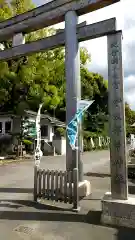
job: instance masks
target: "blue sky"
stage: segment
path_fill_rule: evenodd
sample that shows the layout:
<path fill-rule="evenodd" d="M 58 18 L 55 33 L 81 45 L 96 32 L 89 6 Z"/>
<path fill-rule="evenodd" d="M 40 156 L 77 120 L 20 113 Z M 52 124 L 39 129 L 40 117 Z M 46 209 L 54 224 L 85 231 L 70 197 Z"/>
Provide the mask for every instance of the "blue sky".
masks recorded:
<path fill-rule="evenodd" d="M 91 13 L 85 15 L 80 17 L 79 20 L 80 22 L 85 21 L 90 24 L 95 22 L 104 20 L 112 17 L 116 17 L 117 21 L 117 25 L 118 29 L 123 29 L 123 55 L 124 77 L 125 100 L 130 104 L 131 108 L 135 109 L 135 69 L 134 65 L 135 59 L 135 0 L 121 0 L 120 2 Z M 90 71 L 97 72 L 101 74 L 107 79 L 107 44 L 106 37 L 100 38 L 81 43 L 81 46 L 85 46 L 91 54 L 92 61 L 89 67 Z M 36 4 L 41 5 L 46 3 L 48 1 L 42 0 L 33 0 Z M 57 28 L 64 28 L 64 22 L 55 26 Z"/>
<path fill-rule="evenodd" d="M 33 0 L 34 3 L 38 5 L 41 5 L 47 3 L 45 2 L 49 2 L 50 1 L 43 0 Z"/>

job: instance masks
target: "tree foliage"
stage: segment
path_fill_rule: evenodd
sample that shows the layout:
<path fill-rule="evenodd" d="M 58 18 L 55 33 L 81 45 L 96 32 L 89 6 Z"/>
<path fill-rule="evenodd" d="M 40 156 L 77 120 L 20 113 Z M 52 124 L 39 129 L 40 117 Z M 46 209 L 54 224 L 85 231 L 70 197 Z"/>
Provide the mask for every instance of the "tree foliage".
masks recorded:
<path fill-rule="evenodd" d="M 129 104 L 127 103 L 125 103 L 125 109 L 126 123 L 127 136 L 132 133 L 133 134 L 135 134 L 135 127 L 131 127 L 133 126 L 131 125 L 135 123 L 135 111 L 131 110 Z"/>
<path fill-rule="evenodd" d="M 41 101 L 43 104 L 42 112 L 47 111 L 51 114 L 57 116 L 61 121 L 65 121 L 66 110 L 65 108 L 66 104 L 65 99 L 65 87 L 66 83 L 65 74 L 65 53 L 64 48 L 60 48 L 52 50 L 28 56 L 22 57 L 18 59 L 0 63 L 0 111 L 11 111 L 22 116 L 24 109 L 30 109 L 36 111 Z M 107 83 L 101 75 L 95 73 L 89 72 L 86 66 L 91 61 L 91 57 L 86 48 L 80 48 L 81 68 L 81 75 L 82 97 L 84 99 L 94 99 L 95 101 L 85 115 L 84 120 L 84 131 L 91 133 L 92 132 L 99 134 L 108 134 L 108 96 Z M 0 21 L 1 21 L 29 10 L 35 7 L 31 0 L 11 0 L 9 5 L 6 0 L 0 0 Z M 46 37 L 50 35 L 55 34 L 56 30 L 52 28 L 46 28 L 26 35 L 26 41 L 29 42 Z M 132 123 L 135 119 L 135 115 L 133 111 L 132 112 L 127 104 L 126 107 L 126 117 L 128 124 Z M 12 44 L 10 40 L 2 42 L 5 49 L 9 48 Z"/>

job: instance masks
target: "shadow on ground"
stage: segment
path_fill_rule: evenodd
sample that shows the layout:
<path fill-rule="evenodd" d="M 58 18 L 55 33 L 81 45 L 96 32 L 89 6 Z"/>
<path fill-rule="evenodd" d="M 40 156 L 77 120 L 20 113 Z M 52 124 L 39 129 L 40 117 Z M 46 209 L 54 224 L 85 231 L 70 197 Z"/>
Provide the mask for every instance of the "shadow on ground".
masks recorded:
<path fill-rule="evenodd" d="M 7 200 L 3 199 L 5 200 L 2 199 L 0 202 L 0 208 L 2 207 L 17 208 L 21 208 L 25 207 L 32 208 L 38 210 L 42 210 L 47 211 L 45 210 L 52 211 L 70 211 L 71 209 L 72 208 L 68 209 L 70 208 L 64 208 L 56 206 L 52 206 L 50 203 L 50 206 L 48 202 L 48 204 L 44 204 L 42 203 L 36 202 L 29 200 L 13 200 L 5 199 Z M 45 214 L 45 212 L 42 213 Z M 0 217 L 1 219 L 1 215 Z"/>
<path fill-rule="evenodd" d="M 110 228 L 110 226 L 106 226 L 101 223 L 101 211 L 89 211 L 88 214 L 71 213 L 61 212 L 63 213 L 57 212 L 39 212 L 33 211 L 35 212 L 23 211 L 0 211 L 0 219 L 5 220 L 16 220 L 39 221 L 49 221 L 68 222 L 76 222 L 76 223 L 80 222 L 94 225 L 102 227 L 102 225 L 105 229 L 105 227 Z M 116 232 L 115 239 L 118 240 L 134 240 L 135 238 L 135 229 L 121 228 L 116 228 L 114 225 L 113 228 L 117 229 L 117 234 Z M 26 204 L 28 207 L 29 203 L 31 206 L 31 202 L 29 201 L 21 201 L 21 203 Z M 57 210 L 53 208 L 47 206 L 45 207 L 48 211 L 51 210 Z M 61 209 L 56 209 L 59 210 Z"/>
<path fill-rule="evenodd" d="M 85 176 L 97 177 L 102 178 L 109 177 L 112 175 L 105 173 L 92 172 L 88 172 L 83 175 Z"/>
<path fill-rule="evenodd" d="M 37 203 L 27 200 L 8 200 L 8 204 L 13 206 L 17 206 L 22 207 L 22 211 L 18 211 L 10 210 L 0 211 L 0 219 L 14 220 L 41 221 L 51 221 L 78 222 L 84 222 L 96 225 L 101 225 L 100 221 L 101 217 L 101 212 L 99 211 L 90 211 L 86 214 L 80 213 L 71 212 L 71 209 L 67 209 L 54 206 Z M 23 210 L 24 205 L 26 207 L 30 207 L 28 212 Z M 4 201 L 7 207 L 7 200 L 3 200 L 1 201 L 4 205 Z M 31 212 L 30 208 L 34 208 Z M 38 211 L 40 210 L 44 210 L 42 212 Z"/>
<path fill-rule="evenodd" d="M 135 194 L 135 186 L 130 185 L 132 186 L 130 186 L 129 184 L 128 189 L 129 194 Z"/>
<path fill-rule="evenodd" d="M 116 240 L 134 240 L 135 238 L 135 229 L 125 228 L 119 228 L 116 235 Z"/>
<path fill-rule="evenodd" d="M 33 211 L 7 211 L 9 210 L 4 211 L 0 211 L 0 219 L 3 220 L 16 220 L 21 221 L 19 220 L 26 221 L 48 221 L 69 222 L 69 223 L 73 222 L 80 223 L 84 223 L 98 226 L 106 228 L 115 228 L 117 231 L 115 238 L 117 240 L 134 240 L 135 238 L 135 229 L 123 228 L 118 228 L 114 226 L 110 226 L 104 225 L 101 222 L 101 211 L 96 211 L 90 210 L 87 214 L 75 213 L 69 212 L 69 208 L 67 213 L 65 209 L 53 206 L 49 206 L 44 204 L 37 203 L 31 202 L 33 201 L 21 200 L 8 200 L 9 206 L 11 202 L 11 204 L 15 204 L 16 206 L 23 207 L 23 206 L 28 207 L 33 207 L 36 209 Z M 8 201 L 6 200 L 2 200 L 2 203 L 6 202 Z M 41 212 L 35 210 L 42 210 L 40 209 L 45 210 Z"/>
<path fill-rule="evenodd" d="M 0 191 L 0 192 L 7 193 L 33 193 L 33 188 L 2 188 L 1 186 Z"/>

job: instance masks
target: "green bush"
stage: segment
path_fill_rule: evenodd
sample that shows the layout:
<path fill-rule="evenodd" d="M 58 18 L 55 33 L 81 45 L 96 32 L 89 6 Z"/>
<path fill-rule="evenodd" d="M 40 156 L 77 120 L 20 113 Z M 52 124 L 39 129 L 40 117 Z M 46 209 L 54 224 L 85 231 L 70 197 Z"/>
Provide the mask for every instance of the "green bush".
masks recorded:
<path fill-rule="evenodd" d="M 60 135 L 61 137 L 65 137 L 66 135 L 66 130 L 64 128 L 60 128 L 60 127 L 56 129 L 56 134 Z"/>
<path fill-rule="evenodd" d="M 32 141 L 25 139 L 24 138 L 23 143 L 26 145 L 32 145 L 33 144 Z"/>
<path fill-rule="evenodd" d="M 105 144 L 104 144 L 100 147 L 98 143 L 98 137 L 102 135 L 100 134 L 92 132 L 84 131 L 82 132 L 83 138 L 83 147 L 84 151 L 100 150 L 104 149 L 108 149 L 109 146 Z M 95 146 L 93 149 L 91 143 L 90 139 L 92 138 Z M 106 138 L 106 136 L 102 136 L 105 138 Z"/>

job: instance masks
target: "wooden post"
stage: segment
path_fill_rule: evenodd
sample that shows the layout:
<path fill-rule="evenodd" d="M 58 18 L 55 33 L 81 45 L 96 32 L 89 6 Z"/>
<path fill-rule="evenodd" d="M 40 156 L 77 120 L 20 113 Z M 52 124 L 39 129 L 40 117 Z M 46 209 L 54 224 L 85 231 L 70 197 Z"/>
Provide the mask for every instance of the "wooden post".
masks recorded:
<path fill-rule="evenodd" d="M 37 201 L 37 180 L 38 174 L 37 173 L 38 169 L 36 165 L 34 168 L 34 201 Z"/>
<path fill-rule="evenodd" d="M 78 212 L 80 210 L 79 201 L 78 186 L 78 168 L 74 168 L 73 171 L 73 211 Z"/>

